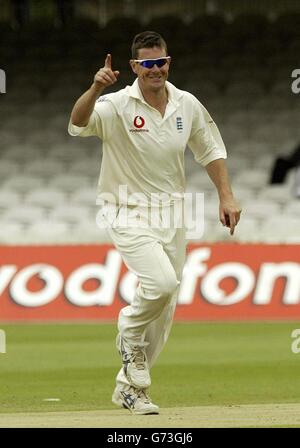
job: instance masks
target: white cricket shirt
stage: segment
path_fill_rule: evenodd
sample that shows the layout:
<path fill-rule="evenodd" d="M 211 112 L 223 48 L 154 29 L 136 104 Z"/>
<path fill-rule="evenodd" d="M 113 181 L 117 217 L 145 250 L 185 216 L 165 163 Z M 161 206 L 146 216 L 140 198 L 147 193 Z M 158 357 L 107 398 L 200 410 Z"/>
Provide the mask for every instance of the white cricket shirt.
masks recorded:
<path fill-rule="evenodd" d="M 139 205 L 149 206 L 151 199 L 153 204 L 153 197 L 159 197 L 160 204 L 164 205 L 182 199 L 185 189 L 184 152 L 187 146 L 193 151 L 195 160 L 203 166 L 217 159 L 226 158 L 226 150 L 218 128 L 205 108 L 193 95 L 185 91 L 180 90 L 167 81 L 168 101 L 164 116 L 157 110 L 148 104 L 144 99 L 137 80 L 133 84 L 119 91 L 99 97 L 95 104 L 94 110 L 90 117 L 88 124 L 84 127 L 75 126 L 70 121 L 68 130 L 71 136 L 97 136 L 104 142 L 102 147 L 103 153 L 97 195 L 98 203 L 104 200 L 118 204 Z"/>

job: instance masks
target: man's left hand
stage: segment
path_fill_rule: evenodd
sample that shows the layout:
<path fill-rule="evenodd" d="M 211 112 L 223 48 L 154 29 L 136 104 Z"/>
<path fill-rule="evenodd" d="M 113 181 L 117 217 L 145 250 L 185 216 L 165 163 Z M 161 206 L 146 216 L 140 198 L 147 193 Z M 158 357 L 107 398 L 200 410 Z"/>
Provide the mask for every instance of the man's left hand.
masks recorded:
<path fill-rule="evenodd" d="M 233 196 L 228 198 L 220 200 L 219 212 L 220 218 L 221 223 L 225 226 L 230 228 L 230 234 L 233 235 L 234 233 L 235 227 L 238 223 L 240 219 L 240 215 L 242 210 L 240 206 Z"/>

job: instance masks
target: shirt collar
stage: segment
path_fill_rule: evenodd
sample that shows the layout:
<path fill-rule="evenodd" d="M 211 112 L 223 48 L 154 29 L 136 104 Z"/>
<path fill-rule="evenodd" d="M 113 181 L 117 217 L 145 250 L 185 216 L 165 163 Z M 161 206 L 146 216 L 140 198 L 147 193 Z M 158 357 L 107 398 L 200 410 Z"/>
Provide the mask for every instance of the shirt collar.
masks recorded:
<path fill-rule="evenodd" d="M 179 105 L 179 99 L 182 97 L 183 93 L 182 91 L 176 88 L 173 84 L 168 81 L 166 81 L 166 86 L 168 93 L 168 98 L 169 102 L 173 104 L 176 107 L 180 106 Z M 138 79 L 136 77 L 136 79 L 133 83 L 129 88 L 129 96 L 138 99 L 143 102 L 145 103 L 145 101 L 141 91 L 138 83 Z"/>

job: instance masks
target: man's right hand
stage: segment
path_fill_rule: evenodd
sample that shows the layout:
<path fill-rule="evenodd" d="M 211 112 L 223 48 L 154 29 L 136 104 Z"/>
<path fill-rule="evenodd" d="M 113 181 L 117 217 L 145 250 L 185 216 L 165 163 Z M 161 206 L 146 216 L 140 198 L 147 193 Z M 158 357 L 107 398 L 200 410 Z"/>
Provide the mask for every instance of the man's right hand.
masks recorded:
<path fill-rule="evenodd" d="M 112 59 L 111 54 L 107 54 L 107 56 L 105 60 L 105 64 L 96 74 L 94 78 L 94 87 L 98 90 L 102 90 L 107 87 L 117 82 L 118 74 L 119 76 L 119 71 L 113 71 L 111 65 Z"/>
<path fill-rule="evenodd" d="M 113 71 L 111 67 L 111 55 L 107 54 L 104 67 L 99 70 L 94 77 L 94 81 L 90 88 L 77 100 L 72 110 L 71 117 L 71 123 L 79 127 L 85 127 L 88 123 L 91 115 L 94 109 L 96 100 L 105 88 L 115 83 L 119 74 L 119 71 Z"/>

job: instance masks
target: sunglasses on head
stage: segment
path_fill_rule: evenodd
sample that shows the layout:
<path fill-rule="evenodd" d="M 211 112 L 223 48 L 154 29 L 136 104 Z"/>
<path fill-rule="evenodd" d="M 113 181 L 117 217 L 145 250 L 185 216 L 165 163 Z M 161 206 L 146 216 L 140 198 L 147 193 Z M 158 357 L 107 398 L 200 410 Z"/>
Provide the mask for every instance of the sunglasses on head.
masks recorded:
<path fill-rule="evenodd" d="M 155 65 L 160 68 L 165 65 L 170 58 L 170 56 L 165 57 L 155 59 L 151 59 L 135 60 L 133 61 L 138 63 L 143 67 L 148 69 L 152 69 L 154 66 Z"/>

